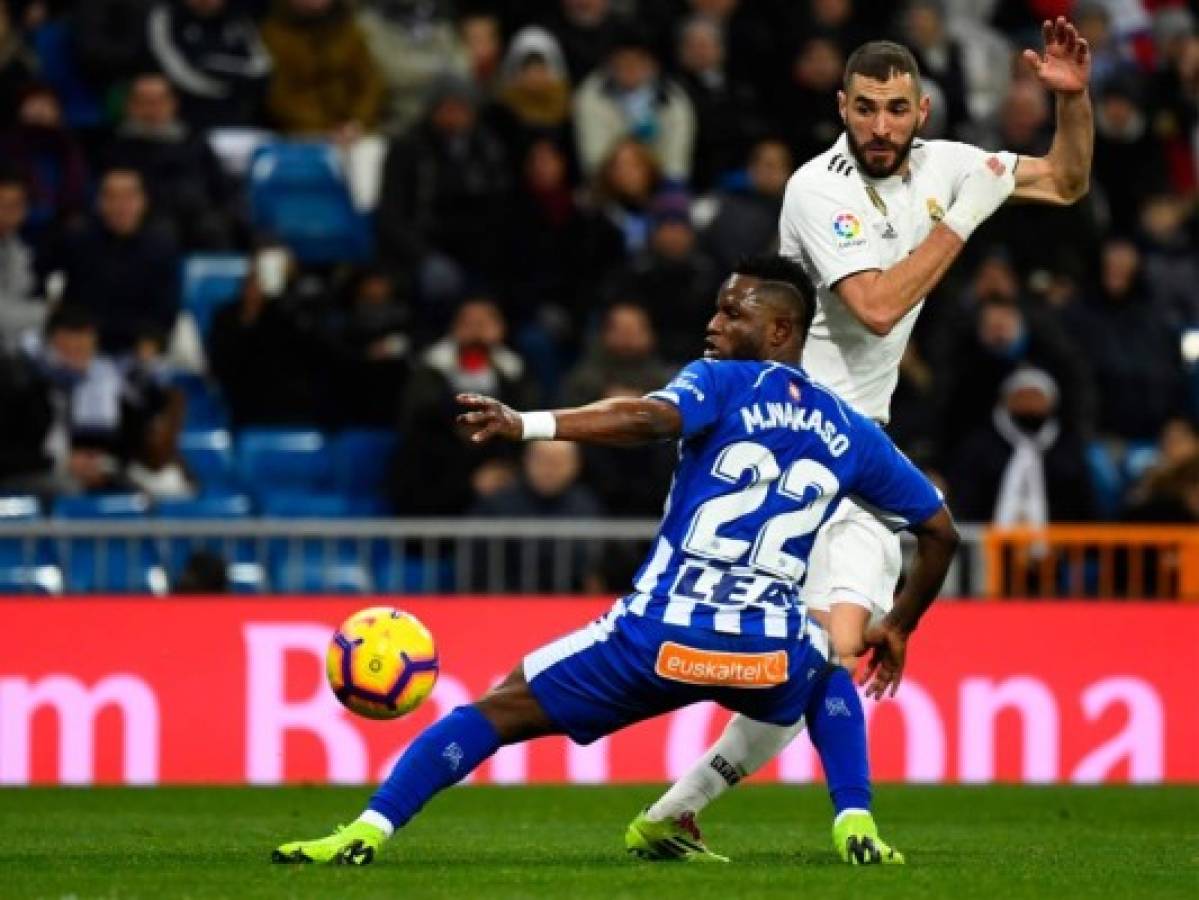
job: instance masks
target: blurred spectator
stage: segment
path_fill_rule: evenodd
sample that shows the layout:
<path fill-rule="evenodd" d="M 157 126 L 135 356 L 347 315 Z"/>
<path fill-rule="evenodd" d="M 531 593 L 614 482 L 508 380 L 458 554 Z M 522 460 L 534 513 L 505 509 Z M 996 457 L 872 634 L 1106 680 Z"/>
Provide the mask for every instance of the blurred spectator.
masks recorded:
<path fill-rule="evenodd" d="M 124 386 L 123 414 L 126 420 L 124 428 L 130 442 L 127 451 L 129 458 L 124 477 L 136 488 L 154 497 L 175 497 L 191 495 L 192 489 L 185 475 L 179 450 L 179 436 L 183 428 L 186 405 L 183 394 L 171 385 L 172 369 L 164 357 L 165 343 L 164 335 L 148 330 L 138 338 L 131 354 L 119 360 Z"/>
<path fill-rule="evenodd" d="M 519 320 L 526 321 L 563 309 L 584 322 L 589 305 L 581 290 L 588 264 L 603 254 L 592 253 L 592 237 L 579 209 L 569 181 L 568 163 L 564 149 L 552 140 L 544 139 L 533 142 L 525 155 L 521 173 L 520 190 L 516 192 L 506 236 L 508 244 L 510 305 Z"/>
<path fill-rule="evenodd" d="M 338 419 L 342 424 L 360 426 L 393 426 L 400 408 L 400 400 L 407 377 L 411 349 L 409 311 L 398 299 L 393 277 L 383 266 L 371 266 L 358 271 L 350 281 L 343 305 L 326 325 L 329 341 L 335 348 L 339 358 L 337 386 L 335 391 Z"/>
<path fill-rule="evenodd" d="M 236 0 L 159 0 L 150 13 L 147 25 L 150 49 L 159 67 L 169 79 L 182 101 L 182 116 L 193 128 L 204 129 L 219 126 L 250 126 L 260 123 L 262 104 L 271 67 L 271 61 L 254 22 L 236 4 Z"/>
<path fill-rule="evenodd" d="M 1125 518 L 1132 521 L 1153 522 L 1180 522 L 1199 521 L 1199 432 L 1194 422 L 1180 418 L 1167 421 L 1158 440 L 1158 455 L 1155 462 L 1129 491 Z"/>
<path fill-rule="evenodd" d="M 1130 507 L 1125 516 L 1126 521 L 1141 522 L 1190 524 L 1199 522 L 1199 453 L 1194 453 L 1182 461 L 1161 469 L 1145 487 L 1145 496 Z M 1154 568 L 1148 568 L 1152 574 Z"/>
<path fill-rule="evenodd" d="M 1050 522 L 1082 522 L 1093 518 L 1093 502 L 1083 443 L 1079 435 L 1057 417 L 1058 393 L 1053 379 L 1042 370 L 1020 369 L 1004 380 L 989 423 L 980 425 L 968 435 L 951 459 L 949 470 L 950 501 L 956 515 L 965 521 L 987 521 L 1006 526 L 1021 525 L 1042 526 Z"/>
<path fill-rule="evenodd" d="M 126 101 L 125 118 L 107 149 L 107 167 L 138 171 L 149 194 L 151 218 L 169 232 L 184 250 L 214 250 L 227 248 L 232 245 L 233 226 L 229 194 L 219 162 L 203 135 L 194 131 L 178 117 L 178 101 L 169 81 L 162 74 L 142 74 L 132 82 Z"/>
<path fill-rule="evenodd" d="M 581 463 L 579 446 L 563 441 L 537 441 L 525 444 L 520 477 L 516 483 L 479 500 L 470 511 L 472 515 L 489 518 L 593 519 L 602 516 L 604 511 L 590 488 L 579 483 Z M 561 545 L 551 539 L 540 539 L 529 549 L 524 541 L 507 543 L 504 590 L 581 591 L 587 587 L 587 578 L 596 566 L 595 551 L 579 541 Z M 570 565 L 564 570 L 575 574 L 574 580 L 564 580 L 558 558 L 561 554 Z"/>
<path fill-rule="evenodd" d="M 171 586 L 171 593 L 179 595 L 208 595 L 223 594 L 229 591 L 229 580 L 227 564 L 221 556 L 209 550 L 200 549 L 191 552 Z"/>
<path fill-rule="evenodd" d="M 1162 147 L 1150 129 L 1151 117 L 1145 109 L 1142 84 L 1129 75 L 1108 80 L 1101 89 L 1095 112 L 1095 143 L 1093 167 L 1093 180 L 1100 189 L 1107 204 L 1112 228 L 1126 234 L 1135 228 L 1140 198 L 1147 193 L 1160 193 L 1168 189 L 1168 170 Z"/>
<path fill-rule="evenodd" d="M 146 391 L 126 380 L 119 365 L 98 353 L 96 322 L 84 309 L 63 305 L 48 318 L 44 344 L 34 344 L 0 361 L 0 409 L 4 439 L 0 447 L 0 484 L 3 489 L 35 492 L 47 499 L 60 494 L 133 487 L 124 470 L 127 463 L 138 465 L 144 473 L 174 467 L 173 494 L 188 490 L 177 465 L 175 447 L 181 413 L 177 397 Z"/>
<path fill-rule="evenodd" d="M 837 106 L 836 95 L 841 86 L 845 58 L 836 42 L 826 37 L 813 37 L 802 43 L 791 67 L 789 84 L 781 92 L 781 105 L 788 111 L 781 121 L 782 132 L 797 160 L 802 163 L 827 150 L 837 139 L 844 128 Z"/>
<path fill-rule="evenodd" d="M 1032 308 L 1025 297 L 1009 260 L 1002 253 L 989 256 L 976 271 L 969 295 L 971 304 L 960 321 L 950 325 L 936 364 L 946 397 L 940 418 L 944 433 L 944 447 L 947 451 L 985 421 L 1001 385 L 1018 368 L 1033 367 L 1046 371 L 1055 381 L 1055 391 L 1060 390 L 1060 416 L 1069 430 L 1085 433 L 1092 421 L 1094 402 L 1090 378 L 1078 348 L 1052 318 Z"/>
<path fill-rule="evenodd" d="M 88 84 L 102 94 L 123 80 L 153 68 L 154 61 L 148 45 L 146 23 L 155 0 L 88 0 L 74 3 L 71 12 L 70 33 L 77 63 Z"/>
<path fill-rule="evenodd" d="M 419 121 L 425 109 L 430 87 L 440 74 L 451 73 L 464 77 L 470 76 L 470 64 L 466 49 L 456 32 L 441 0 L 364 0 L 360 5 L 358 20 L 387 90 L 381 128 L 391 136 L 403 135 Z"/>
<path fill-rule="evenodd" d="M 655 334 L 648 311 L 639 303 L 618 301 L 607 309 L 598 338 L 586 357 L 570 372 L 563 387 L 561 401 L 564 406 L 581 406 L 617 392 L 626 392 L 633 396 L 641 396 L 659 388 L 668 382 L 674 370 L 657 355 Z"/>
<path fill-rule="evenodd" d="M 387 155 L 377 216 L 381 255 L 389 264 L 417 271 L 418 296 L 426 302 L 442 303 L 459 298 L 471 280 L 495 276 L 501 263 L 505 217 L 510 189 L 510 164 L 503 145 L 479 119 L 475 89 L 469 82 L 455 76 L 441 76 L 434 85 L 426 117 L 408 136 L 393 141 Z"/>
<path fill-rule="evenodd" d="M 718 29 L 724 67 L 731 82 L 748 88 L 747 95 L 755 107 L 772 101 L 785 61 L 781 47 L 787 44 L 783 37 L 782 18 L 767 4 L 742 0 L 687 0 L 693 17 L 683 22 L 681 28 L 685 30 L 688 22 L 704 18 Z"/>
<path fill-rule="evenodd" d="M 942 0 L 909 0 L 902 14 L 902 31 L 905 42 L 917 59 L 922 75 L 935 82 L 943 98 L 948 134 L 955 134 L 968 120 L 966 72 L 963 61 L 963 48 L 949 34 L 946 27 L 944 6 Z"/>
<path fill-rule="evenodd" d="M 552 35 L 544 29 L 529 26 L 513 35 L 498 78 L 496 119 L 498 129 L 510 149 L 526 147 L 532 139 L 543 136 L 563 137 L 571 112 L 571 87 L 561 50 Z"/>
<path fill-rule="evenodd" d="M 649 207 L 662 182 L 661 171 L 647 147 L 632 139 L 625 139 L 615 146 L 596 174 L 589 200 L 589 223 L 593 243 L 590 273 L 601 277 L 616 265 L 647 246 L 650 226 Z"/>
<path fill-rule="evenodd" d="M 0 136 L 0 155 L 25 178 L 30 191 L 28 229 L 41 238 L 49 228 L 75 223 L 86 209 L 88 182 L 87 164 L 79 141 L 65 125 L 60 101 L 49 86 L 34 83 L 26 87 L 19 104 L 16 124 Z"/>
<path fill-rule="evenodd" d="M 943 463 L 938 454 L 942 437 L 938 405 L 938 373 L 926 358 L 916 341 L 910 340 L 905 347 L 899 366 L 897 384 L 891 398 L 889 419 L 886 429 L 887 433 L 918 467 L 928 470 Z"/>
<path fill-rule="evenodd" d="M 40 330 L 46 314 L 46 305 L 37 298 L 37 287 L 33 253 L 19 234 L 27 212 L 27 193 L 24 182 L 18 177 L 0 175 L 0 353 L 6 345 L 12 345 L 27 330 Z"/>
<path fill-rule="evenodd" d="M 1036 80 L 1024 78 L 1014 81 L 1000 108 L 996 134 L 988 142 L 993 149 L 1002 149 L 1024 155 L 1039 156 L 1048 151 L 1052 133 L 1052 105 L 1044 88 Z"/>
<path fill-rule="evenodd" d="M 604 64 L 580 84 L 574 98 L 575 131 L 580 162 L 585 174 L 593 174 L 622 137 L 631 136 L 652 148 L 665 175 L 685 183 L 691 172 L 696 126 L 694 110 L 685 92 L 673 81 L 663 77 L 646 39 L 635 30 L 622 31 Z"/>
<path fill-rule="evenodd" d="M 351 141 L 378 124 L 384 92 L 384 84 L 365 39 L 346 0 L 275 0 L 271 12 L 262 23 L 261 34 L 275 64 L 267 94 L 267 111 L 274 125 L 290 135 L 330 135 L 341 141 Z"/>
<path fill-rule="evenodd" d="M 572 83 L 577 84 L 601 65 L 608 57 L 618 38 L 623 24 L 612 14 L 611 0 L 558 0 L 558 8 L 546 19 L 546 25 L 555 36 L 563 50 Z"/>
<path fill-rule="evenodd" d="M 1065 264 L 1080 272 L 1097 250 L 1098 234 L 1095 191 L 1091 195 L 1068 207 L 1012 203 L 1005 204 L 980 229 L 972 243 L 976 248 L 999 244 L 1007 250 L 1017 270 L 1024 273 L 1060 271 Z M 1001 105 L 997 132 L 979 138 L 983 147 L 1036 157 L 1045 154 L 1050 147 L 1053 110 L 1048 96 L 1037 81 L 1025 78 L 1015 80 Z M 1092 188 L 1097 179 L 1092 176 Z"/>
<path fill-rule="evenodd" d="M 521 476 L 517 483 L 480 500 L 472 509 L 473 515 L 507 518 L 551 518 L 594 519 L 601 514 L 600 506 L 590 489 L 578 483 L 581 466 L 579 449 L 576 444 L 564 441 L 533 441 L 524 446 Z"/>
<path fill-rule="evenodd" d="M 678 458 L 678 450 L 675 444 L 667 442 L 620 448 L 593 446 L 583 447 L 584 471 L 583 481 L 594 491 L 608 515 L 615 517 L 653 517 L 661 515 L 671 481 L 672 473 Z M 639 397 L 644 393 L 612 382 L 595 400 L 623 397 Z M 641 552 L 635 549 L 631 558 L 618 561 L 630 570 L 624 583 L 644 558 L 643 547 Z M 616 578 L 607 578 L 607 583 L 615 589 Z M 604 566 L 606 572 L 614 567 Z"/>
<path fill-rule="evenodd" d="M 215 314 L 209 345 L 210 365 L 226 399 L 234 426 L 280 424 L 315 424 L 327 418 L 331 359 L 327 343 L 321 340 L 317 328 L 321 297 L 301 278 L 291 253 L 281 246 L 266 246 L 257 250 L 237 301 L 223 306 Z"/>
<path fill-rule="evenodd" d="M 1153 30 L 1158 56 L 1158 67 L 1152 78 L 1149 95 L 1153 98 L 1156 112 L 1152 130 L 1162 143 L 1170 168 L 1170 181 L 1176 191 L 1191 194 L 1199 187 L 1199 163 L 1194 151 L 1199 147 L 1199 69 L 1199 40 L 1195 36 L 1195 14 L 1181 7 L 1168 7 L 1155 12 Z"/>
<path fill-rule="evenodd" d="M 1103 246 L 1098 276 L 1089 296 L 1068 306 L 1063 313 L 1063 321 L 1093 369 L 1098 397 L 1098 430 L 1102 435 L 1131 440 L 1153 440 L 1169 418 L 1184 408 L 1184 388 L 1179 342 L 1176 334 L 1155 314 L 1138 250 L 1130 241 L 1112 237 Z"/>
<path fill-rule="evenodd" d="M 870 15 L 870 6 L 881 6 L 883 15 L 889 15 L 893 7 L 889 4 L 875 4 L 865 1 L 859 9 L 852 0 L 803 0 L 793 4 L 793 28 L 800 40 L 815 36 L 825 37 L 836 43 L 842 55 L 846 56 L 865 41 L 877 37 L 881 30 L 869 28 L 862 17 Z"/>
<path fill-rule="evenodd" d="M 1088 41 L 1092 60 L 1091 83 L 1093 89 L 1100 92 L 1109 80 L 1133 68 L 1131 59 L 1124 54 L 1114 31 L 1111 12 L 1106 4 L 1100 0 L 1080 0 L 1070 15 L 1082 38 Z"/>
<path fill-rule="evenodd" d="M 688 200 L 685 194 L 675 192 L 661 195 L 655 199 L 651 212 L 649 246 L 614 277 L 611 292 L 612 296 L 636 298 L 648 305 L 666 359 L 673 363 L 685 362 L 700 356 L 706 324 L 714 312 L 714 297 L 722 276 L 710 258 L 699 249 L 695 233 L 690 221 Z"/>
<path fill-rule="evenodd" d="M 758 113 L 757 94 L 750 85 L 733 80 L 727 70 L 724 37 L 718 22 L 705 16 L 695 16 L 683 23 L 678 41 L 678 78 L 689 97 L 695 112 L 697 131 L 692 169 L 692 184 L 698 190 L 704 190 L 716 183 L 720 176 L 734 169 L 740 164 L 753 140 L 764 132 L 765 126 Z"/>
<path fill-rule="evenodd" d="M 767 252 L 777 239 L 777 226 L 786 184 L 794 168 L 792 157 L 786 145 L 776 140 L 766 140 L 756 144 L 749 157 L 748 184 L 744 190 L 723 190 L 712 199 L 711 219 L 700 236 L 703 247 L 721 272 L 729 272 L 740 257 Z"/>
<path fill-rule="evenodd" d="M 458 22 L 458 33 L 468 59 L 470 76 L 479 89 L 489 93 L 497 77 L 504 54 L 503 38 L 499 19 L 495 14 L 478 9 L 463 13 Z"/>
<path fill-rule="evenodd" d="M 147 225 L 147 197 L 140 174 L 132 169 L 113 169 L 105 174 L 100 183 L 95 221 L 67 235 L 61 248 L 52 258 L 51 270 L 60 269 L 66 277 L 65 302 L 85 308 L 96 317 L 102 351 L 117 354 L 131 350 L 138 335 L 150 330 L 169 336 L 178 311 L 179 258 L 173 241 Z"/>
<path fill-rule="evenodd" d="M 8 126 L 14 121 L 22 91 L 33 80 L 37 67 L 37 58 L 24 43 L 17 25 L 11 21 L 7 2 L 0 2 L 0 127 Z"/>
<path fill-rule="evenodd" d="M 1195 252 L 1199 244 L 1199 220 L 1193 202 L 1173 194 L 1150 195 L 1141 206 L 1139 239 L 1147 281 L 1154 298 L 1155 314 L 1176 331 L 1199 324 L 1199 255 Z"/>
<path fill-rule="evenodd" d="M 517 447 L 504 441 L 475 445 L 456 424 L 456 395 L 464 391 L 489 395 L 517 409 L 532 409 L 537 399 L 523 359 L 504 344 L 506 324 L 497 304 L 487 299 L 471 299 L 461 305 L 446 336 L 425 351 L 413 370 L 403 397 L 400 425 L 402 445 L 392 479 L 394 503 L 402 515 L 461 515 L 478 500 L 510 484 Z"/>

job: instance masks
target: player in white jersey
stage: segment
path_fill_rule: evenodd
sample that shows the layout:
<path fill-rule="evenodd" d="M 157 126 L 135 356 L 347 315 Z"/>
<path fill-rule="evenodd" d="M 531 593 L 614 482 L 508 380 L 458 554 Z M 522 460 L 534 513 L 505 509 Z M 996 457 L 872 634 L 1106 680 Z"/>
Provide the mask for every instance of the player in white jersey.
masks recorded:
<path fill-rule="evenodd" d="M 818 309 L 803 357 L 803 368 L 865 415 L 886 424 L 900 360 L 925 297 L 937 285 L 976 227 L 1008 199 L 1060 205 L 1075 203 L 1088 189 L 1093 142 L 1092 110 L 1087 90 L 1091 62 L 1088 45 L 1063 17 L 1043 25 L 1044 52 L 1024 51 L 1025 62 L 1057 99 L 1056 132 L 1048 155 L 1037 158 L 987 152 L 967 144 L 915 137 L 929 114 L 930 98 L 921 91 L 917 64 L 907 48 L 888 42 L 870 42 L 857 49 L 848 60 L 838 103 L 845 131 L 832 148 L 798 168 L 788 184 L 779 226 L 780 253 L 799 260 L 818 289 Z M 898 538 L 862 506 L 846 500 L 817 535 L 803 592 L 804 602 L 829 631 L 830 642 L 844 664 L 851 666 L 867 646 L 890 640 L 886 618 L 902 565 Z M 645 835 L 670 834 L 671 824 L 684 818 L 692 829 L 695 814 L 731 786 L 769 761 L 801 730 L 766 727 L 738 715 L 692 769 L 629 827 L 642 835 L 639 845 L 644 851 Z M 841 833 L 834 823 L 834 840 L 846 860 L 844 844 L 856 836 Z"/>

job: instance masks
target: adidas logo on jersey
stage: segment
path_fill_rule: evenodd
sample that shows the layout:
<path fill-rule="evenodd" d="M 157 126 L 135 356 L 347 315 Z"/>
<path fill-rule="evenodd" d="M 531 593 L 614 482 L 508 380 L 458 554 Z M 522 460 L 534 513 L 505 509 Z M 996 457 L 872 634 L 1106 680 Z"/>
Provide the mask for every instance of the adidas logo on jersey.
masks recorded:
<path fill-rule="evenodd" d="M 840 153 L 836 153 L 830 159 L 827 168 L 830 172 L 848 177 L 855 171 L 855 167 Z"/>

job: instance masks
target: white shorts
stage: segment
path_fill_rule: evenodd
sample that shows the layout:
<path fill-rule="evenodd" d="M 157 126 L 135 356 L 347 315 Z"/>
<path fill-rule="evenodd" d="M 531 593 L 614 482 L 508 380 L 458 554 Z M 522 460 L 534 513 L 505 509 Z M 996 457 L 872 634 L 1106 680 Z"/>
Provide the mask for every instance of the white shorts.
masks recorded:
<path fill-rule="evenodd" d="M 818 532 L 810 555 L 806 579 L 802 591 L 802 600 L 811 609 L 827 611 L 833 602 L 848 602 L 864 607 L 877 619 L 891 610 L 896 586 L 901 572 L 902 560 L 899 536 L 872 514 L 848 499 L 844 499 L 827 523 Z"/>

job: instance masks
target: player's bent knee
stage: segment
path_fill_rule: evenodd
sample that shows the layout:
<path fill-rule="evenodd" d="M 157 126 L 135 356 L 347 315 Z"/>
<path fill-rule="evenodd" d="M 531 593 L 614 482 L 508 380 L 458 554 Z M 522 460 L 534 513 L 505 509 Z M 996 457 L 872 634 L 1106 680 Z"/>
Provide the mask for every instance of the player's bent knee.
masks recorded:
<path fill-rule="evenodd" d="M 553 733 L 557 731 L 531 690 L 519 666 L 473 705 L 491 723 L 504 744 L 514 743 Z"/>

